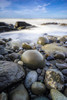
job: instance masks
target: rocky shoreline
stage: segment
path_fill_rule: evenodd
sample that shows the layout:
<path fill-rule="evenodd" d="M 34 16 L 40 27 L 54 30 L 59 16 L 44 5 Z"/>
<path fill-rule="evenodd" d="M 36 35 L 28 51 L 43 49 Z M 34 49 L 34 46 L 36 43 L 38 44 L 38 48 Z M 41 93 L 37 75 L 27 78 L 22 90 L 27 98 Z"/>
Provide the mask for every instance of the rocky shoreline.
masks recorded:
<path fill-rule="evenodd" d="M 3 100 L 67 100 L 67 36 L 59 37 L 61 38 L 54 36 L 44 35 L 43 37 L 39 37 L 36 44 L 33 43 L 32 45 L 26 42 L 20 44 L 19 41 L 13 42 L 11 38 L 7 39 L 3 38 L 4 39 L 0 39 L 0 99 Z"/>
<path fill-rule="evenodd" d="M 10 24 L 8 24 L 4 22 L 0 22 L 0 33 L 5 32 L 14 31 L 18 31 L 24 29 L 29 29 L 35 27 L 35 26 L 30 24 L 23 21 L 18 21 L 14 24 L 16 25 Z"/>

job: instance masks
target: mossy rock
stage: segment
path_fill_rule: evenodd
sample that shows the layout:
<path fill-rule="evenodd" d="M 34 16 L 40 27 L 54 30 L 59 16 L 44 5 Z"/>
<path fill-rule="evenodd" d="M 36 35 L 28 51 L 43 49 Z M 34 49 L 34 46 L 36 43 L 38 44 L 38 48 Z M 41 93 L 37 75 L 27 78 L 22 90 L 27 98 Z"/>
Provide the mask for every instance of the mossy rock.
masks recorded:
<path fill-rule="evenodd" d="M 52 100 L 67 100 L 67 96 L 66 98 L 62 93 L 57 90 L 53 89 L 52 88 L 50 92 L 51 94 Z"/>
<path fill-rule="evenodd" d="M 62 90 L 63 88 L 64 81 L 64 77 L 62 73 L 56 69 L 49 69 L 46 71 L 45 78 L 45 83 L 48 89 L 55 89 Z"/>
<path fill-rule="evenodd" d="M 17 28 L 18 30 L 25 29 L 25 26 L 22 26 Z"/>
<path fill-rule="evenodd" d="M 37 40 L 37 44 L 44 45 L 50 42 L 49 41 L 47 38 L 48 37 L 39 37 L 38 42 Z"/>
<path fill-rule="evenodd" d="M 43 55 L 38 51 L 36 50 L 29 50 L 25 51 L 21 56 L 21 59 L 23 62 L 24 63 L 30 68 L 32 69 L 36 69 L 40 67 L 41 68 L 45 67 L 44 66 L 44 62 L 45 63 Z"/>
<path fill-rule="evenodd" d="M 56 52 L 57 51 L 62 53 L 67 54 L 67 48 L 66 48 L 62 46 L 58 46 L 58 44 L 56 43 L 50 43 L 52 44 L 47 44 L 43 46 L 42 45 L 42 50 L 43 50 L 48 54 L 52 54 Z"/>
<path fill-rule="evenodd" d="M 32 49 L 32 47 L 27 43 L 23 43 L 22 46 L 23 49 Z"/>

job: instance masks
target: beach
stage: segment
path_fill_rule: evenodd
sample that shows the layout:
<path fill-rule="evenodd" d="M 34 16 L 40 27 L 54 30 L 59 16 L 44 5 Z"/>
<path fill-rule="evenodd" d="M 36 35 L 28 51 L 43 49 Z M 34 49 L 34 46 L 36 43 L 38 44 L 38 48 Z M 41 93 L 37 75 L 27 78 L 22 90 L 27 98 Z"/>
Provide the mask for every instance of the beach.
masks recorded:
<path fill-rule="evenodd" d="M 67 19 L 0 19 L 0 42 L 0 96 L 1 100 L 44 100 L 67 100 Z"/>

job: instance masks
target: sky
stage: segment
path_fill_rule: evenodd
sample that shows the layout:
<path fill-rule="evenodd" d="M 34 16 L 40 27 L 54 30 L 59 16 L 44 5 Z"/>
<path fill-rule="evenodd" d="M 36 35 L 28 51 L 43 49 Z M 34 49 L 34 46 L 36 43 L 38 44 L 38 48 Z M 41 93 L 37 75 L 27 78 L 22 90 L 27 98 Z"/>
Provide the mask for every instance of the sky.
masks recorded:
<path fill-rule="evenodd" d="M 67 18 L 67 0 L 0 0 L 0 18 Z"/>

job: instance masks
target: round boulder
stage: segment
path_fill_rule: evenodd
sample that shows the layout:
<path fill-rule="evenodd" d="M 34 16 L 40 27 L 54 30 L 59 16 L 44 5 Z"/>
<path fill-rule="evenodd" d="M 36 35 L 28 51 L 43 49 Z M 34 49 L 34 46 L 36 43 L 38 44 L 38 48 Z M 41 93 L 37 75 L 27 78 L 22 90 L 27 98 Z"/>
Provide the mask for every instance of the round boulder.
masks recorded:
<path fill-rule="evenodd" d="M 63 86 L 64 80 L 63 74 L 59 71 L 55 69 L 49 69 L 46 71 L 45 80 L 45 81 L 47 88 L 52 89 L 52 88 L 60 90 L 62 90 Z"/>
<path fill-rule="evenodd" d="M 24 63 L 30 68 L 32 69 L 36 69 L 40 67 L 41 68 L 43 68 L 44 64 L 44 57 L 43 56 L 39 51 L 35 50 L 29 50 L 25 51 L 21 56 L 21 59 L 23 62 Z"/>
<path fill-rule="evenodd" d="M 37 44 L 44 45 L 49 43 L 49 39 L 48 41 L 47 37 L 39 37 L 38 42 L 37 40 Z"/>

